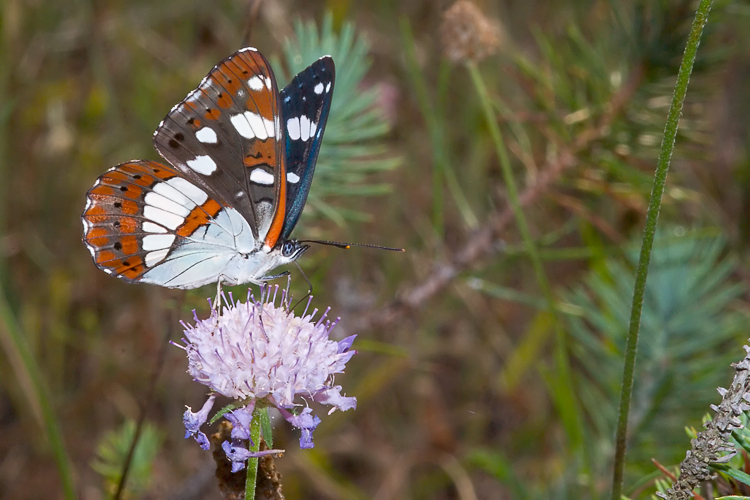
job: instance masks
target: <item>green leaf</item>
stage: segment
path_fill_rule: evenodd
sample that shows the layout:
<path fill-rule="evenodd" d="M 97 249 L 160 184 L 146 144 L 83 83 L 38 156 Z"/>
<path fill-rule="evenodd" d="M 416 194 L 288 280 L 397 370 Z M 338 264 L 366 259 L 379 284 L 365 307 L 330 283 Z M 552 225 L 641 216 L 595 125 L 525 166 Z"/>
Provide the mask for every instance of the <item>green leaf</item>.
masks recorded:
<path fill-rule="evenodd" d="M 750 486 L 750 475 L 746 473 L 739 470 L 734 469 L 730 469 L 724 472 L 734 479 L 746 485 Z"/>
<path fill-rule="evenodd" d="M 128 420 L 118 430 L 108 431 L 98 444 L 96 458 L 92 461 L 91 466 L 104 480 L 106 492 L 114 493 L 120 480 L 123 468 L 135 431 L 135 421 Z M 154 461 L 163 440 L 161 433 L 151 423 L 146 423 L 143 427 L 131 461 L 127 485 L 127 490 L 130 494 L 137 495 L 146 491 L 151 480 Z"/>

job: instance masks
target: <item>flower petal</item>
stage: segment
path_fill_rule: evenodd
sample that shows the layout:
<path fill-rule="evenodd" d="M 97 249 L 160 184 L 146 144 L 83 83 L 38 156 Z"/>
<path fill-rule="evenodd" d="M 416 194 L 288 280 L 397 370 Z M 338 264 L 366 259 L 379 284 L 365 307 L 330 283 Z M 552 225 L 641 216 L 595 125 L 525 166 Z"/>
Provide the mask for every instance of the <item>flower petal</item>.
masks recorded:
<path fill-rule="evenodd" d="M 216 397 L 213 393 L 204 404 L 202 408 L 197 412 L 192 412 L 190 407 L 188 406 L 183 416 L 183 422 L 186 430 L 185 437 L 188 438 L 193 435 L 203 450 L 208 450 L 210 447 L 209 441 L 204 433 L 200 431 L 200 427 L 207 421 L 207 417 L 213 406 Z"/>
<path fill-rule="evenodd" d="M 235 473 L 244 468 L 246 464 L 247 459 L 251 457 L 252 453 L 240 444 L 239 440 L 232 440 L 232 443 L 225 441 L 222 443 L 222 447 L 227 457 L 232 463 L 232 473 Z"/>
<path fill-rule="evenodd" d="M 232 463 L 232 472 L 235 473 L 244 468 L 248 459 L 250 458 L 261 457 L 269 455 L 278 455 L 283 454 L 286 450 L 276 449 L 252 452 L 245 448 L 240 440 L 233 440 L 230 442 L 225 440 L 222 444 L 222 447 L 227 457 Z"/>
<path fill-rule="evenodd" d="M 316 393 L 313 397 L 313 400 L 322 404 L 331 405 L 334 407 L 329 411 L 329 415 L 336 410 L 346 411 L 350 409 L 356 409 L 357 402 L 356 397 L 347 397 L 340 394 L 342 387 L 338 385 Z"/>
<path fill-rule="evenodd" d="M 253 411 L 255 404 L 254 400 L 245 407 L 237 409 L 231 412 L 226 413 L 224 416 L 233 426 L 231 437 L 234 439 L 239 439 L 250 440 L 250 427 L 253 416 Z"/>
<path fill-rule="evenodd" d="M 353 342 L 357 335 L 352 335 L 338 342 L 338 353 L 340 354 L 348 351 L 351 347 Z"/>
<path fill-rule="evenodd" d="M 318 417 L 312 414 L 312 410 L 308 407 L 305 407 L 299 415 L 294 415 L 283 408 L 278 408 L 284 418 L 295 427 L 301 429 L 300 448 L 305 449 L 313 448 L 312 433 L 321 421 Z"/>

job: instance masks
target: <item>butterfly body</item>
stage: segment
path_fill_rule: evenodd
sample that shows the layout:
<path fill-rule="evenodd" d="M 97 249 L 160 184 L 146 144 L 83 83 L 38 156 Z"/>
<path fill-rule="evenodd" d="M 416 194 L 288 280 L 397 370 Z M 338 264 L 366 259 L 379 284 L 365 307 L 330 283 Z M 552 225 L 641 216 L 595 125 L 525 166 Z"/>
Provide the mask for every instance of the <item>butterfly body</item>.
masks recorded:
<path fill-rule="evenodd" d="M 172 288 L 192 288 L 219 281 L 230 284 L 259 283 L 267 280 L 270 270 L 298 259 L 308 247 L 289 237 L 306 202 L 331 101 L 335 69 L 331 57 L 321 58 L 299 74 L 279 93 L 270 64 L 254 49 L 242 49 L 217 65 L 193 92 L 171 110 L 154 133 L 154 146 L 170 165 L 146 160 L 134 160 L 114 167 L 100 177 L 88 193 L 83 215 L 84 241 L 99 268 L 126 281 L 149 283 Z"/>

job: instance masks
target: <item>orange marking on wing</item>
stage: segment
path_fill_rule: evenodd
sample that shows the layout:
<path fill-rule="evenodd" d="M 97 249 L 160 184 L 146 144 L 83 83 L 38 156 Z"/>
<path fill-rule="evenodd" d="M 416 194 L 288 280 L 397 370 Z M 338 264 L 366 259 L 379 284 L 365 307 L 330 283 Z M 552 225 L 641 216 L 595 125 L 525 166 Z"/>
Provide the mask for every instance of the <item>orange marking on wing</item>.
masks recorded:
<path fill-rule="evenodd" d="M 152 175 L 160 179 L 168 179 L 176 176 L 173 170 L 165 165 L 160 164 L 155 162 L 148 162 L 148 168 L 147 172 Z"/>
<path fill-rule="evenodd" d="M 138 222 L 135 218 L 129 217 L 121 217 L 117 219 L 120 223 L 120 232 L 126 234 L 130 234 L 135 233 L 138 229 Z"/>
<path fill-rule="evenodd" d="M 127 186 L 127 190 L 122 192 L 124 195 L 131 199 L 136 199 L 140 197 L 142 193 L 142 190 L 140 186 L 134 185 L 130 184 L 132 185 Z"/>
<path fill-rule="evenodd" d="M 128 235 L 124 235 L 120 237 L 120 242 L 122 245 L 122 252 L 126 255 L 131 255 L 137 253 L 139 249 L 138 239 L 136 236 Z"/>
<path fill-rule="evenodd" d="M 102 176 L 102 181 L 108 184 L 112 185 L 116 185 L 123 181 L 128 181 L 130 180 L 129 176 L 125 173 L 119 170 L 114 170 L 107 173 Z"/>
<path fill-rule="evenodd" d="M 106 228 L 100 227 L 96 227 L 89 230 L 85 236 L 87 242 L 93 246 L 98 247 L 102 247 L 108 243 L 108 233 Z"/>
<path fill-rule="evenodd" d="M 279 170 L 277 179 L 281 180 L 277 184 L 277 194 L 276 213 L 274 214 L 274 218 L 266 236 L 265 243 L 268 247 L 273 248 L 276 244 L 283 228 L 283 225 L 286 212 L 285 206 L 286 202 L 286 167 L 282 155 L 282 161 L 279 162 Z"/>
<path fill-rule="evenodd" d="M 134 179 L 135 183 L 136 183 L 141 186 L 148 187 L 149 187 L 154 184 L 155 180 L 152 176 L 144 174 L 140 174 L 141 177 L 137 179 Z"/>
<path fill-rule="evenodd" d="M 144 268 L 143 264 L 143 260 L 139 257 L 135 256 L 130 256 L 127 261 L 129 265 L 127 266 L 123 264 L 117 269 L 117 273 L 122 275 L 130 279 L 137 279 L 143 272 Z"/>
<path fill-rule="evenodd" d="M 225 110 L 229 108 L 233 105 L 233 96 L 240 87 L 237 81 L 228 77 L 222 73 L 221 69 L 212 73 L 210 78 L 211 82 L 218 91 L 217 105 Z M 236 90 L 231 90 L 232 87 Z"/>
<path fill-rule="evenodd" d="M 221 115 L 221 113 L 218 109 L 214 108 L 211 108 L 203 115 L 206 119 L 214 121 L 218 119 Z"/>
<path fill-rule="evenodd" d="M 91 189 L 90 193 L 99 195 L 104 196 L 115 196 L 115 191 L 113 187 L 109 185 L 104 184 L 100 184 Z M 104 181 L 107 179 L 101 179 Z"/>
<path fill-rule="evenodd" d="M 241 83 L 236 76 L 232 74 L 226 66 L 222 65 L 218 70 L 212 74 L 212 78 L 216 83 L 218 85 L 223 87 L 234 96 L 241 87 Z"/>
<path fill-rule="evenodd" d="M 111 261 L 117 260 L 115 253 L 109 250 L 102 250 L 97 253 L 96 258 L 96 263 L 103 265 L 107 265 L 107 267 L 114 267 L 109 265 L 105 264 Z"/>
<path fill-rule="evenodd" d="M 275 165 L 276 161 L 276 145 L 274 141 L 252 141 L 250 144 L 250 148 L 242 162 L 248 167 L 253 167 L 264 163 L 270 165 Z"/>
<path fill-rule="evenodd" d="M 138 204 L 131 200 L 125 199 L 120 200 L 122 205 L 121 208 L 122 213 L 129 215 L 136 215 L 138 212 Z"/>
<path fill-rule="evenodd" d="M 230 94 L 227 92 L 220 92 L 216 102 L 218 106 L 224 109 L 228 109 L 233 105 L 233 101 Z"/>
<path fill-rule="evenodd" d="M 236 72 L 240 76 L 246 79 L 251 77 L 254 74 L 263 74 L 253 57 L 246 53 L 237 54 L 237 55 L 227 62 L 227 67 Z M 237 67 L 231 67 L 230 64 L 233 64 Z"/>
<path fill-rule="evenodd" d="M 273 118 L 276 112 L 276 104 L 275 99 L 269 97 L 271 91 L 265 90 L 254 92 L 250 91 L 250 98 L 248 98 L 245 104 L 248 110 L 252 112 L 258 112 L 262 117 L 273 121 Z"/>
<path fill-rule="evenodd" d="M 122 166 L 122 170 L 131 174 L 138 177 L 131 177 L 129 181 L 144 187 L 149 187 L 154 183 L 155 179 L 148 172 L 147 174 L 145 170 L 141 165 L 136 166 L 132 164 L 127 164 Z"/>
<path fill-rule="evenodd" d="M 106 215 L 106 212 L 103 206 L 98 204 L 94 204 L 85 212 L 85 217 L 89 220 L 93 222 L 98 222 L 102 220 L 102 217 Z M 99 201 L 97 198 L 95 201 Z"/>
<path fill-rule="evenodd" d="M 216 216 L 221 209 L 221 206 L 214 199 L 208 199 L 202 206 L 194 208 L 181 226 L 177 228 L 176 233 L 181 236 L 186 237 L 191 236 L 199 227 L 204 225 L 211 221 L 212 218 Z"/>

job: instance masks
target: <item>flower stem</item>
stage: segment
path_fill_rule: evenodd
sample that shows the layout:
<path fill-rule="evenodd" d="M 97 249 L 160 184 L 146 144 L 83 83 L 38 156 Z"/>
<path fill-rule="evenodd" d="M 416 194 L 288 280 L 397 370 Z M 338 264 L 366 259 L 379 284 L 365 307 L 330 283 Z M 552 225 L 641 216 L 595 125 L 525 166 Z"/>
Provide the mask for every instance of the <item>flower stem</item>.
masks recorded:
<path fill-rule="evenodd" d="M 631 400 L 639 330 L 649 264 L 661 204 L 670 162 L 674 148 L 680 115 L 687 91 L 689 81 L 703 29 L 708 19 L 712 0 L 701 0 L 692 25 L 684 55 L 678 73 L 674 92 L 665 127 L 665 131 L 657 164 L 652 192 L 648 208 L 643 240 L 636 275 L 629 327 L 627 336 L 618 419 L 611 500 L 621 499 L 624 466 L 627 441 L 628 419 Z"/>
<path fill-rule="evenodd" d="M 245 500 L 254 500 L 255 496 L 257 476 L 257 472 L 260 458 L 254 457 L 247 460 L 247 472 L 245 490 Z M 251 439 L 248 448 L 249 452 L 258 452 L 260 447 L 261 423 L 261 417 L 260 410 L 256 407 L 253 412 L 253 417 L 250 430 Z"/>

